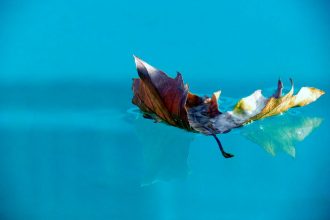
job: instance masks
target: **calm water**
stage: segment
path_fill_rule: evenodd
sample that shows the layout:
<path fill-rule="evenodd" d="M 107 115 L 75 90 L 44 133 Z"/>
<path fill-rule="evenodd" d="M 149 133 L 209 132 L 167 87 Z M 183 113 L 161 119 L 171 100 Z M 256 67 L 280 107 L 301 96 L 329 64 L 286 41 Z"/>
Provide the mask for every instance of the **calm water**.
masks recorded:
<path fill-rule="evenodd" d="M 132 53 L 174 76 L 176 70 L 180 71 L 193 92 L 209 94 L 218 89 L 222 89 L 221 109 L 227 108 L 239 98 L 248 95 L 258 88 L 270 94 L 280 76 L 288 86 L 288 78 L 293 77 L 297 89 L 308 84 L 330 92 L 330 36 L 328 10 L 330 5 L 325 1 L 272 0 L 267 3 L 260 1 L 240 1 L 231 3 L 219 1 L 169 1 L 162 3 L 139 1 L 112 2 L 16 0 L 0 2 L 0 179 L 0 219 L 51 219 L 231 219 L 329 219 L 330 213 L 330 156 L 329 116 L 330 100 L 328 93 L 309 106 L 293 110 L 285 114 L 257 122 L 219 137 L 227 151 L 236 155 L 231 159 L 223 159 L 214 140 L 210 137 L 190 133 L 162 124 L 143 119 L 131 102 L 131 78 L 136 76 Z"/>

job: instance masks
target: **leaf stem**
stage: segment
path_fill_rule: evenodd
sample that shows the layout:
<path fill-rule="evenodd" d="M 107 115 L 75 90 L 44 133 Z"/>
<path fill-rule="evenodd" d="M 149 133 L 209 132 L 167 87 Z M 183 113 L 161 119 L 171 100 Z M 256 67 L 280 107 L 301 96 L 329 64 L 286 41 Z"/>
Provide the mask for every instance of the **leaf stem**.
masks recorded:
<path fill-rule="evenodd" d="M 233 155 L 229 153 L 225 152 L 220 141 L 216 135 L 212 133 L 211 135 L 214 137 L 217 143 L 222 154 L 225 158 L 230 158 L 234 156 L 235 155 Z"/>

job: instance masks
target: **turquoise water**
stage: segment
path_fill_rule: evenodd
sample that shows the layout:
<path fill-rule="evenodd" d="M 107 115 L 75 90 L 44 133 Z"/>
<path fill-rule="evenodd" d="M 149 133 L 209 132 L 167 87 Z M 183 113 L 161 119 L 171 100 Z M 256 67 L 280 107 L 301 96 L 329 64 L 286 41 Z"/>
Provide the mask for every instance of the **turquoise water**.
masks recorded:
<path fill-rule="evenodd" d="M 194 93 L 208 94 L 222 89 L 221 110 L 259 88 L 268 93 L 274 89 L 279 76 L 288 87 L 288 78 L 293 77 L 297 89 L 302 86 L 313 86 L 329 92 L 330 48 L 329 5 L 327 1 L 296 0 L 246 1 L 170 1 L 159 3 L 152 1 L 67 1 L 15 0 L 0 2 L 0 199 L 0 219 L 9 219 L 224 219 L 329 219 L 330 197 L 329 138 L 329 98 L 327 93 L 313 104 L 276 117 L 263 120 L 219 136 L 226 150 L 236 156 L 230 160 L 222 157 L 214 140 L 210 137 L 190 133 L 162 124 L 143 119 L 131 102 L 131 78 L 137 76 L 132 55 L 133 53 L 172 76 L 179 70 Z"/>

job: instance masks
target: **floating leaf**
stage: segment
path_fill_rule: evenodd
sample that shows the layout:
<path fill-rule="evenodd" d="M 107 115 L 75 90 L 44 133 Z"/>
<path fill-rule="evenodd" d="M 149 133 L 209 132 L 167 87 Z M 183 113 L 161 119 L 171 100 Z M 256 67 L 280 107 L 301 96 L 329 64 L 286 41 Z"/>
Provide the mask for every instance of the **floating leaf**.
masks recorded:
<path fill-rule="evenodd" d="M 132 102 L 140 108 L 146 118 L 150 118 L 156 121 L 162 121 L 166 123 L 189 131 L 212 135 L 216 140 L 222 153 L 226 157 L 233 157 L 225 152 L 222 147 L 220 141 L 216 136 L 216 134 L 229 132 L 231 129 L 239 127 L 253 121 L 282 113 L 291 108 L 306 105 L 314 101 L 324 94 L 324 91 L 315 88 L 307 87 L 301 88 L 297 95 L 293 95 L 294 93 L 293 81 L 291 79 L 291 90 L 286 94 L 282 96 L 283 83 L 279 80 L 275 94 L 268 98 L 263 96 L 261 90 L 257 90 L 251 95 L 238 101 L 233 110 L 221 113 L 218 106 L 218 100 L 222 91 L 215 92 L 210 99 L 208 96 L 201 97 L 189 92 L 188 85 L 184 85 L 181 74 L 178 72 L 176 78 L 170 78 L 163 72 L 153 67 L 135 56 L 135 61 L 139 77 L 139 79 L 133 79 L 133 90 L 134 96 Z"/>

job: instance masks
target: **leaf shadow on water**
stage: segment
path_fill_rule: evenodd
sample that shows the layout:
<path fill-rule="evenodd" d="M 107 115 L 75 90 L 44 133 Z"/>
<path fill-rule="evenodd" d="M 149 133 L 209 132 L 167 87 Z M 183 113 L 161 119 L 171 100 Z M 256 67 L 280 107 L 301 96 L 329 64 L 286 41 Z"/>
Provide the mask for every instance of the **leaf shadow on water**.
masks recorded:
<path fill-rule="evenodd" d="M 278 152 L 284 152 L 291 156 L 291 157 L 295 158 L 296 154 L 296 143 L 303 141 L 307 137 L 317 128 L 322 124 L 323 118 L 317 117 L 300 116 L 299 114 L 287 113 L 280 116 L 270 118 L 252 123 L 242 128 L 241 133 L 242 136 L 256 144 L 262 147 L 265 151 L 273 156 L 276 156 Z"/>
<path fill-rule="evenodd" d="M 187 160 L 188 158 L 190 145 L 193 141 L 196 134 L 187 132 L 162 123 L 156 123 L 151 120 L 143 118 L 139 110 L 135 108 L 131 110 L 131 117 L 130 122 L 133 124 L 136 135 L 142 147 L 144 164 L 144 174 L 141 186 L 146 186 L 161 181 L 167 181 L 187 178 L 190 172 Z M 242 128 L 231 132 L 238 133 L 248 140 L 262 147 L 268 153 L 275 157 L 280 152 L 284 152 L 294 158 L 296 155 L 296 144 L 302 141 L 321 125 L 324 118 L 303 116 L 293 111 L 279 116 L 269 118 L 248 124 Z"/>
<path fill-rule="evenodd" d="M 137 138 L 142 147 L 144 166 L 144 174 L 141 186 L 149 185 L 161 181 L 167 181 L 179 179 L 185 179 L 189 173 L 189 167 L 187 161 L 191 142 L 193 141 L 196 134 L 172 127 L 162 123 L 155 123 L 151 120 L 144 119 L 136 108 L 136 113 L 134 113 L 135 120 L 131 120 L 134 126 Z"/>

